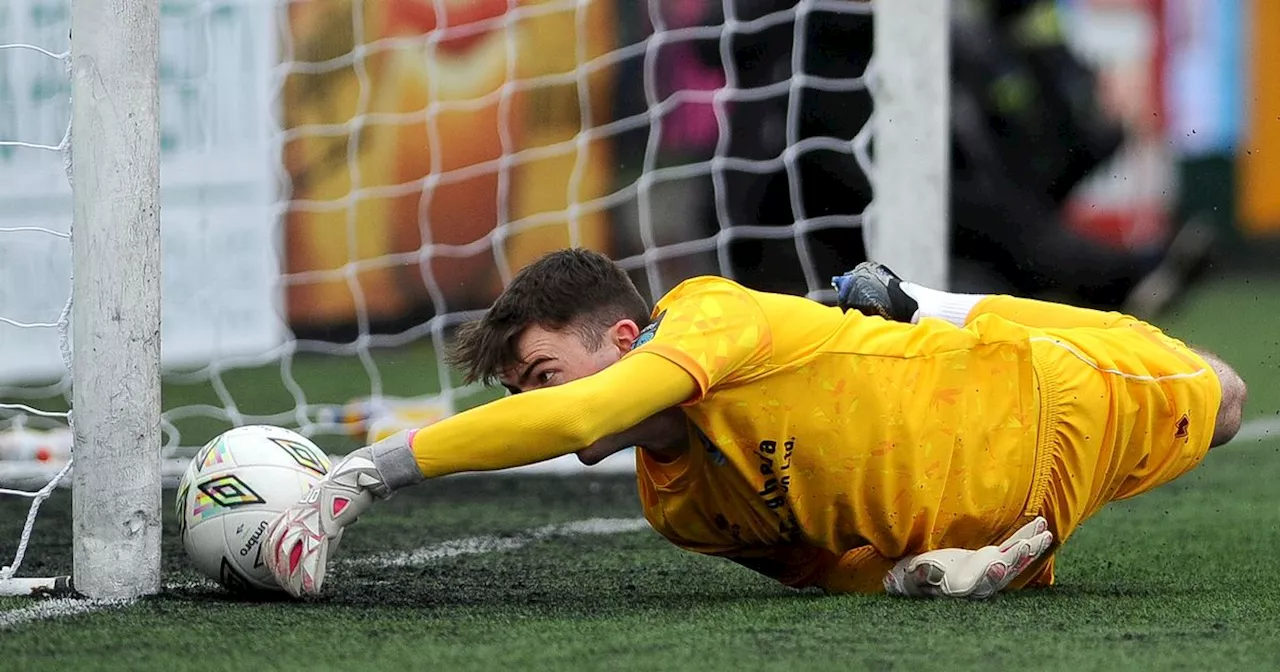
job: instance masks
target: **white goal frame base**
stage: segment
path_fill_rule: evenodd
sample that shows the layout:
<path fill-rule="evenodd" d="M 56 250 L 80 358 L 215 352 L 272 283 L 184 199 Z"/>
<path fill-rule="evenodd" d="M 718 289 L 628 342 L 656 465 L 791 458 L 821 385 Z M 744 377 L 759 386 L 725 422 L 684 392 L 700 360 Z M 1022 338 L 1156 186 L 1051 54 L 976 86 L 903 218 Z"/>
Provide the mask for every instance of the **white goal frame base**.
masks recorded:
<path fill-rule="evenodd" d="M 81 597 L 74 589 L 74 583 L 71 575 L 46 578 L 13 578 L 0 580 L 0 597 L 31 597 L 46 598 Z"/>

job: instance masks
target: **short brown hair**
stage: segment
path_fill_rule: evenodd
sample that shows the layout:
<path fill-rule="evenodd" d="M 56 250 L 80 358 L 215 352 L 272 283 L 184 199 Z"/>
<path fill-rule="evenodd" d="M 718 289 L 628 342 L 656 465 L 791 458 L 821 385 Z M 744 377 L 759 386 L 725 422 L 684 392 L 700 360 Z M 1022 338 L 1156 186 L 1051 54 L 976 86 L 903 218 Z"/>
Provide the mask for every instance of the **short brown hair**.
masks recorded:
<path fill-rule="evenodd" d="M 519 272 L 482 319 L 461 325 L 448 355 L 449 364 L 464 372 L 466 381 L 492 384 L 503 370 L 517 362 L 516 341 L 529 326 L 537 325 L 550 330 L 574 329 L 586 347 L 593 349 L 601 347 L 604 331 L 621 319 L 631 319 L 643 328 L 649 323 L 650 309 L 624 270 L 604 255 L 585 249 L 576 248 L 556 251 L 545 255 Z"/>

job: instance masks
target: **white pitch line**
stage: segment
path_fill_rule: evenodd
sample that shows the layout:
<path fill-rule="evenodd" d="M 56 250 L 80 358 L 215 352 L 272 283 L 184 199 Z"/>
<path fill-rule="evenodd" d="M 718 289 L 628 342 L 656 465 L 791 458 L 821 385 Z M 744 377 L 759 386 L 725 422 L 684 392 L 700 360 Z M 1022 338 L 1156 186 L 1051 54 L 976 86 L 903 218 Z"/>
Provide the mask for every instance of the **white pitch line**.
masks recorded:
<path fill-rule="evenodd" d="M 1252 441 L 1259 441 L 1270 438 L 1280 438 L 1280 416 L 1265 417 L 1244 422 L 1232 443 Z"/>
<path fill-rule="evenodd" d="M 642 518 L 622 519 L 593 518 L 557 525 L 550 525 L 507 536 L 488 535 L 447 541 L 405 552 L 384 553 L 368 557 L 347 560 L 340 565 L 386 568 L 419 566 L 443 559 L 460 556 L 512 551 L 536 542 L 561 537 L 592 535 L 608 535 L 649 529 L 649 523 Z"/>
<path fill-rule="evenodd" d="M 57 598 L 59 599 L 41 600 L 30 606 L 14 610 L 0 612 L 0 630 L 12 628 L 36 621 L 68 617 L 128 606 L 134 600 L 91 600 L 72 598 Z"/>

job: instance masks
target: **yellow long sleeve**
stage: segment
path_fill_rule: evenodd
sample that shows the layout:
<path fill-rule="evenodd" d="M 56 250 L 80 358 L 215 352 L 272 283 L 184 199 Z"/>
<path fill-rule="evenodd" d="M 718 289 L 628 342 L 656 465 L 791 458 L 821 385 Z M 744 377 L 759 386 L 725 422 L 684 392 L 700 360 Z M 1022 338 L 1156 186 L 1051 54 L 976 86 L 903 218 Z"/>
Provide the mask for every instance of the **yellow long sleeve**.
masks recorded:
<path fill-rule="evenodd" d="M 597 374 L 565 384 L 507 397 L 461 413 L 417 431 L 410 440 L 415 459 L 424 476 L 431 478 L 460 472 L 497 470 L 527 465 L 575 452 L 603 437 L 629 429 L 650 416 L 688 400 L 698 390 L 695 380 L 678 366 L 655 354 L 636 352 Z"/>

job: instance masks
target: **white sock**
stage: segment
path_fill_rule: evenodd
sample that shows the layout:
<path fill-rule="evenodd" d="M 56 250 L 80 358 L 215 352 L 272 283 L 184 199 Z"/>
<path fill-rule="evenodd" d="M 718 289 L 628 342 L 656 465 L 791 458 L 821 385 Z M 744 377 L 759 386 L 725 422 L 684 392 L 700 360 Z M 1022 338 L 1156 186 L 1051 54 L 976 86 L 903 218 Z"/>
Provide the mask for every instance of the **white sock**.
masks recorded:
<path fill-rule="evenodd" d="M 903 291 L 917 301 L 918 309 L 912 319 L 912 323 L 918 323 L 921 319 L 929 317 L 942 319 L 958 327 L 965 326 L 969 314 L 977 303 L 988 295 L 953 293 L 932 289 L 904 281 L 900 286 Z"/>

